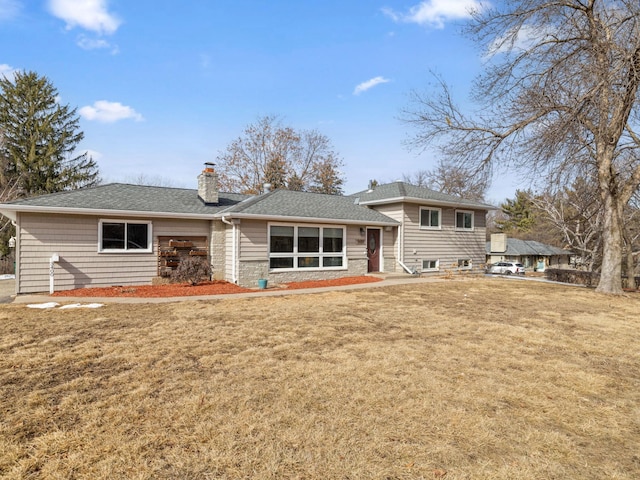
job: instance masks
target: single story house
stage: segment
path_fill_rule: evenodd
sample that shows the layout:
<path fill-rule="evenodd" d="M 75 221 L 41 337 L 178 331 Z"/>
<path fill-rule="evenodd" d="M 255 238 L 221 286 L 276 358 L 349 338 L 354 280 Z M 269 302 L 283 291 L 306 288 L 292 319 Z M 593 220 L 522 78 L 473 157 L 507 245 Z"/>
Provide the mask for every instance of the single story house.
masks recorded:
<path fill-rule="evenodd" d="M 168 276 L 185 256 L 200 256 L 210 262 L 214 277 L 252 288 L 261 277 L 274 284 L 312 279 L 327 279 L 378 272 L 418 273 L 480 270 L 485 261 L 486 212 L 495 207 L 399 182 L 380 185 L 349 196 L 341 196 L 282 190 L 275 190 L 253 196 L 218 192 L 218 173 L 208 164 L 198 178 L 198 190 L 115 183 L 12 201 L 0 205 L 0 213 L 11 218 L 16 226 L 16 293 L 20 294 L 98 286 L 150 284 L 155 278 Z"/>
<path fill-rule="evenodd" d="M 563 249 L 532 240 L 524 240 L 508 238 L 506 234 L 491 234 L 491 240 L 486 245 L 487 263 L 495 263 L 501 261 L 514 261 L 522 263 L 524 267 L 532 269 L 542 272 L 547 268 L 570 268 L 570 259 L 573 253 Z"/>

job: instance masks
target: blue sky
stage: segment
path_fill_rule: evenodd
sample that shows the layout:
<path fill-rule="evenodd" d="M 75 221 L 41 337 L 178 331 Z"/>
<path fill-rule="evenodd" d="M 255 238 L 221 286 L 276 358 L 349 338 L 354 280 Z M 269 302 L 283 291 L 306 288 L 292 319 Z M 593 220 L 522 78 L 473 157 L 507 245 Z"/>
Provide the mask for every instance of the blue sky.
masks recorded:
<path fill-rule="evenodd" d="M 211 160 L 261 115 L 279 115 L 284 123 L 296 129 L 315 129 L 328 136 L 344 162 L 345 194 L 366 188 L 369 179 L 387 182 L 419 170 L 432 168 L 437 160 L 436 151 L 412 152 L 403 143 L 414 132 L 399 120 L 402 109 L 408 107 L 408 92 L 426 88 L 432 70 L 443 76 L 461 100 L 467 99 L 471 83 L 482 67 L 482 53 L 458 32 L 475 0 L 268 0 L 0 0 L 0 74 L 10 75 L 17 70 L 34 71 L 49 78 L 59 92 L 62 102 L 78 108 L 85 139 L 80 147 L 93 153 L 105 181 L 130 181 L 141 175 L 175 186 L 193 188 L 204 163 Z M 512 195 L 517 185 L 502 179 L 491 188 L 488 199 L 497 203 Z"/>

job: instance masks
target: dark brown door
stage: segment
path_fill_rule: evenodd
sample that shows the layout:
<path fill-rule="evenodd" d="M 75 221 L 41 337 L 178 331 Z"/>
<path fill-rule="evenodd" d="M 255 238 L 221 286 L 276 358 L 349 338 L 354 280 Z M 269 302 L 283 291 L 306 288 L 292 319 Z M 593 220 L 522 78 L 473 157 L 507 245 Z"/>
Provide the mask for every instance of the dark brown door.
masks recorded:
<path fill-rule="evenodd" d="M 367 245 L 368 267 L 368 272 L 380 272 L 380 230 L 376 229 L 367 229 Z"/>

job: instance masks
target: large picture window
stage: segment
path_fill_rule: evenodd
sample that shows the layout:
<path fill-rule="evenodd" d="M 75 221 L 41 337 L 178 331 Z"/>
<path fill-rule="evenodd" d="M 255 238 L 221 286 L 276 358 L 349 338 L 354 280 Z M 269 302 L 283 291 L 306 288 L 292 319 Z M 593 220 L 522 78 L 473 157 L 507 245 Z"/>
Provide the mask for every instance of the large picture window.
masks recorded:
<path fill-rule="evenodd" d="M 345 251 L 344 247 L 345 229 L 341 227 L 271 225 L 269 229 L 269 264 L 271 269 L 332 269 L 345 267 Z"/>
<path fill-rule="evenodd" d="M 99 223 L 99 251 L 106 252 L 114 251 L 121 252 L 131 251 L 134 252 L 148 252 L 152 251 L 151 238 L 151 222 L 135 222 L 108 220 L 101 220 Z"/>
<path fill-rule="evenodd" d="M 472 211 L 465 211 L 458 210 L 456 213 L 456 229 L 463 230 L 473 230 L 474 226 L 474 215 Z"/>
<path fill-rule="evenodd" d="M 420 228 L 436 229 L 441 227 L 440 219 L 441 217 L 441 210 L 436 208 L 420 208 Z"/>

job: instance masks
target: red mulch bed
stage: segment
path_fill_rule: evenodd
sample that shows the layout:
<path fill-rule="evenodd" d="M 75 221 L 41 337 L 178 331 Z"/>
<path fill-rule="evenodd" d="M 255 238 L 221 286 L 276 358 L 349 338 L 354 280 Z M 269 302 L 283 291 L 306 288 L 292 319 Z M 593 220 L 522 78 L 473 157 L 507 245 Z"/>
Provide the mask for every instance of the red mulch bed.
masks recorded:
<path fill-rule="evenodd" d="M 175 284 L 131 286 L 92 287 L 54 292 L 51 296 L 66 297 L 124 297 L 157 298 L 189 296 L 199 296 L 242 293 L 254 293 L 262 290 L 246 288 L 224 281 L 203 282 L 194 286 L 187 284 Z M 359 276 L 328 280 L 296 282 L 284 284 L 282 288 L 272 288 L 268 290 L 293 289 L 300 289 L 350 285 L 375 282 L 382 280 L 378 278 L 365 276 Z"/>

